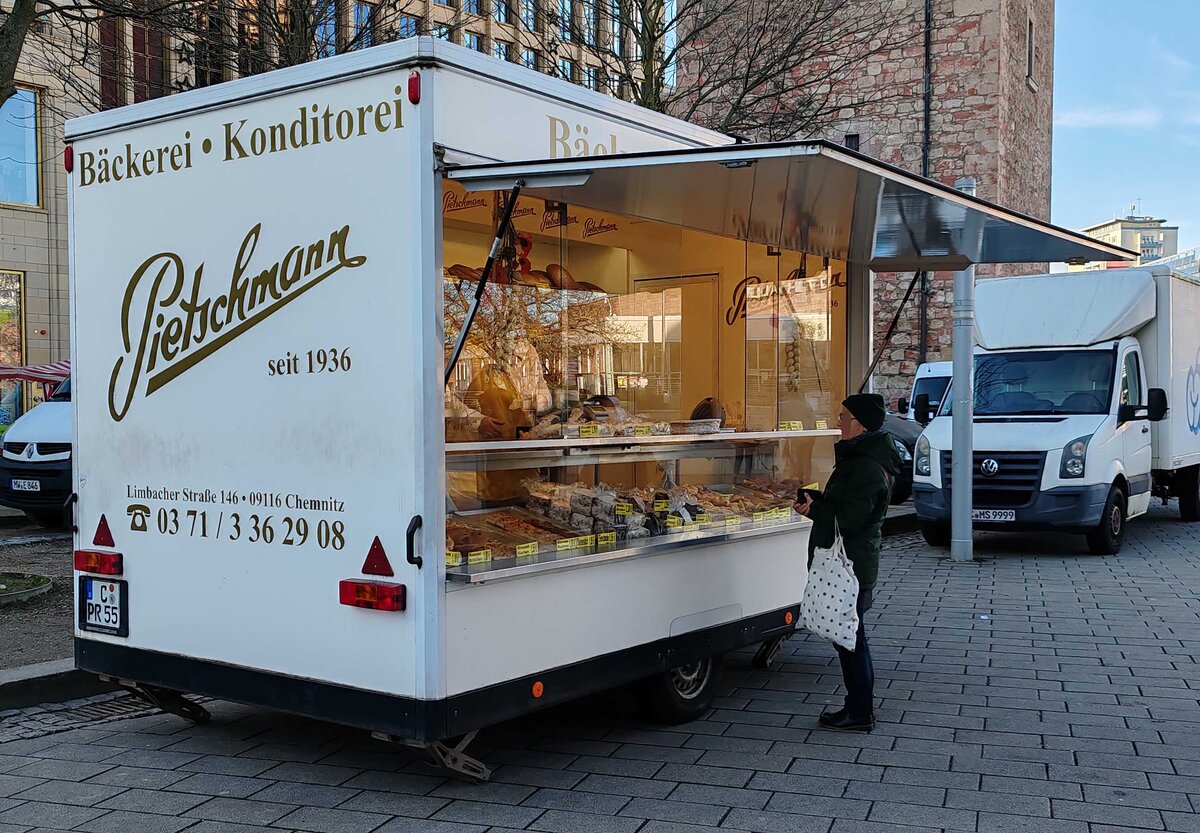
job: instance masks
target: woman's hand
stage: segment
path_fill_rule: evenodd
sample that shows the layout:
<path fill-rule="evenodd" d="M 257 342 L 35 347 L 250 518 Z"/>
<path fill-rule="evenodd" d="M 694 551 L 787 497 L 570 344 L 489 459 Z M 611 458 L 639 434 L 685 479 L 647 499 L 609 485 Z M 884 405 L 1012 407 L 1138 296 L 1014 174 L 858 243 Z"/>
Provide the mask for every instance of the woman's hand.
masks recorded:
<path fill-rule="evenodd" d="M 808 518 L 813 503 L 811 495 L 805 494 L 805 498 L 803 502 L 796 502 L 793 507 L 797 513 Z"/>

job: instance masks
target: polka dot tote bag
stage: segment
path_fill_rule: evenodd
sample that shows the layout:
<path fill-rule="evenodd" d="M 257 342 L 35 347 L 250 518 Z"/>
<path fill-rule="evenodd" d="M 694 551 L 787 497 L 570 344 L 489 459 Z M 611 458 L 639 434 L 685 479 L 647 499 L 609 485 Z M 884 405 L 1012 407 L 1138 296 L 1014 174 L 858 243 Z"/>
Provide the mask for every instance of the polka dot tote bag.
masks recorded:
<path fill-rule="evenodd" d="M 816 547 L 801 609 L 804 626 L 811 632 L 850 651 L 854 651 L 859 620 L 857 606 L 859 584 L 852 565 L 845 551 L 843 538 L 835 524 L 835 535 L 833 545 L 827 549 Z"/>

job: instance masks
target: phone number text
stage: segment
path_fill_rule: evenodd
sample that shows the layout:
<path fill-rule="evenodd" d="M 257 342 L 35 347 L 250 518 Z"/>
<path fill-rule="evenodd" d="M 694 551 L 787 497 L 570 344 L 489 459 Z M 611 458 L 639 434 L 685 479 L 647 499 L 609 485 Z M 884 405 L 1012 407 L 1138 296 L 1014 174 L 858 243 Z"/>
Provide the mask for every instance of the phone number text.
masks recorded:
<path fill-rule="evenodd" d="M 163 535 L 235 541 L 244 540 L 250 543 L 272 544 L 277 542 L 285 546 L 302 546 L 312 540 L 322 549 L 342 550 L 345 545 L 345 525 L 343 521 L 322 519 L 312 522 L 303 517 L 218 512 L 214 513 L 207 510 L 181 510 L 173 508 L 159 508 L 155 519 L 158 532 Z"/>

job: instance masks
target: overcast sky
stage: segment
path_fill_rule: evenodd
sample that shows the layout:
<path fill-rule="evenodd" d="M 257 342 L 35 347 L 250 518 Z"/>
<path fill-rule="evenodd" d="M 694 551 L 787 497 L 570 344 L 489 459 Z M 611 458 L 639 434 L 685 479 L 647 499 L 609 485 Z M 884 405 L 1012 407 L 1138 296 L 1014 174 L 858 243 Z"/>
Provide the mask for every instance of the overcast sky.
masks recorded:
<path fill-rule="evenodd" d="M 1200 246 L 1200 49 L 1200 0 L 1056 0 L 1052 222 L 1076 229 L 1126 214 L 1130 205 L 1141 199 L 1141 213 L 1165 219 L 1180 227 L 1180 250 Z"/>

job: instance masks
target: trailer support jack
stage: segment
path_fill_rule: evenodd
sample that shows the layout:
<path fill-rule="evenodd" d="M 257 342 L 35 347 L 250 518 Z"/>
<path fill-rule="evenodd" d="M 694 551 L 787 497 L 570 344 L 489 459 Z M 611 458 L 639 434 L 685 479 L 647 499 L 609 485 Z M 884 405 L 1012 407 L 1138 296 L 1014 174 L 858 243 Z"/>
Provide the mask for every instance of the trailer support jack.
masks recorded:
<path fill-rule="evenodd" d="M 206 724 L 211 718 L 210 711 L 188 699 L 178 692 L 151 685 L 101 676 L 102 680 L 111 682 L 147 701 L 164 712 L 178 716 L 195 724 Z"/>
<path fill-rule="evenodd" d="M 442 741 L 429 742 L 409 741 L 379 732 L 373 732 L 371 736 L 376 739 L 399 744 L 424 751 L 435 765 L 457 776 L 473 783 L 484 783 L 490 779 L 491 771 L 484 763 L 464 753 L 467 746 L 473 742 L 478 732 L 473 730 L 462 737 L 452 745 Z"/>

